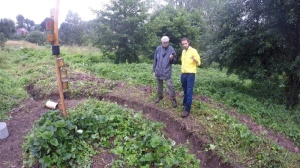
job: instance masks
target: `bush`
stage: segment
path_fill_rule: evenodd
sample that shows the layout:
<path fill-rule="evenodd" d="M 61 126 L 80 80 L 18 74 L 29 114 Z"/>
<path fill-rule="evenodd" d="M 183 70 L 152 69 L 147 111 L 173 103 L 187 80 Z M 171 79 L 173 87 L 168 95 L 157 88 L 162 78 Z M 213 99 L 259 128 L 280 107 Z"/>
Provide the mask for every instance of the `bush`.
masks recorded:
<path fill-rule="evenodd" d="M 31 43 L 34 43 L 40 45 L 44 45 L 46 41 L 46 37 L 42 32 L 38 31 L 34 31 L 30 33 L 26 36 L 25 40 Z"/>
<path fill-rule="evenodd" d="M 109 58 L 111 60 L 115 60 L 116 58 L 116 53 L 112 52 L 107 51 L 109 52 L 105 52 L 104 51 L 103 56 Z"/>
<path fill-rule="evenodd" d="M 7 39 L 4 34 L 5 33 L 0 32 L 0 46 L 2 51 L 4 47 L 7 40 Z"/>

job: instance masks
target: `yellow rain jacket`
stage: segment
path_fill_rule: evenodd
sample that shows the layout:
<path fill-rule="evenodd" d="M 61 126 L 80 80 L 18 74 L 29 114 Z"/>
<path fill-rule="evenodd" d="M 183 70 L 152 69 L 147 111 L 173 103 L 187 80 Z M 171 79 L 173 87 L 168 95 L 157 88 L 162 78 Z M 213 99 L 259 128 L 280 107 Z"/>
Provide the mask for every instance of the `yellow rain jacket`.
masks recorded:
<path fill-rule="evenodd" d="M 195 49 L 190 46 L 189 47 L 187 50 L 183 50 L 182 52 L 181 59 L 182 64 L 181 68 L 181 72 L 184 73 L 196 73 L 197 69 L 197 66 L 200 66 L 201 62 L 201 59 L 199 54 L 196 49 Z M 198 61 L 198 65 L 192 58 L 192 55 Z"/>

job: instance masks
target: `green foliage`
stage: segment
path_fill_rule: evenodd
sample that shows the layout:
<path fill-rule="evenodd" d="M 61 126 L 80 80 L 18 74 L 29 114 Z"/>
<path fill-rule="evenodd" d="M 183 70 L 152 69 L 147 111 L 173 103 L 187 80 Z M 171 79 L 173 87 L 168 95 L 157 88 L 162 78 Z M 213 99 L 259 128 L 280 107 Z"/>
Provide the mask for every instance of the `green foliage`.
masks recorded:
<path fill-rule="evenodd" d="M 81 167 L 87 167 L 87 165 L 91 164 L 91 156 L 95 154 L 95 151 L 90 147 L 88 143 L 82 140 L 79 134 L 75 130 L 77 127 L 70 120 L 66 120 L 62 117 L 60 115 L 58 111 L 53 112 L 47 112 L 38 120 L 36 122 L 32 132 L 25 137 L 25 141 L 23 146 L 25 159 L 24 161 L 24 165 L 31 167 L 38 161 L 43 167 L 49 167 L 54 166 L 65 167 L 70 166 L 74 167 L 78 164 L 83 166 Z"/>
<path fill-rule="evenodd" d="M 285 102 L 288 107 L 294 107 L 299 101 L 300 86 L 299 84 L 300 80 L 299 71 L 300 64 L 299 60 L 300 46 L 299 24 L 300 13 L 296 11 L 300 8 L 298 0 L 291 0 L 283 2 L 268 0 L 266 1 L 235 1 L 228 3 L 220 13 L 218 13 L 216 22 L 219 24 L 215 30 L 215 35 L 212 41 L 212 49 L 210 55 L 211 60 L 220 63 L 220 67 L 227 67 L 229 73 L 233 73 L 238 74 L 241 78 L 245 79 L 249 78 L 258 81 L 271 81 L 275 78 L 275 82 L 279 78 L 284 81 L 285 91 Z"/>
<path fill-rule="evenodd" d="M 33 26 L 35 26 L 35 22 L 34 21 L 27 18 L 26 18 L 24 22 L 24 26 L 26 26 L 24 28 L 30 32 L 34 30 L 32 29 L 36 27 Z"/>
<path fill-rule="evenodd" d="M 35 43 L 36 44 L 41 45 L 45 44 L 46 40 L 46 37 L 42 32 L 38 31 L 33 31 L 27 35 L 25 39 L 27 41 L 31 43 Z"/>
<path fill-rule="evenodd" d="M 210 96 L 218 100 L 223 102 L 232 107 L 238 108 L 241 112 L 254 117 L 257 122 L 271 129 L 285 133 L 289 137 L 297 144 L 300 135 L 297 133 L 300 129 L 296 119 L 298 114 L 294 117 L 285 114 L 292 114 L 292 111 L 287 111 L 282 105 L 278 105 L 273 103 L 277 95 L 273 94 L 275 90 L 270 90 L 269 85 L 259 85 L 248 81 L 242 82 L 235 76 L 228 77 L 226 74 L 218 72 L 217 70 L 211 68 L 207 69 L 200 69 L 199 75 L 197 79 L 199 78 L 195 84 L 195 92 L 202 95 Z M 154 86 L 156 85 L 155 79 L 151 75 L 151 65 L 147 64 L 124 64 L 116 65 L 103 63 L 101 64 L 86 64 L 82 66 L 82 63 L 80 66 L 103 77 L 118 80 L 127 81 L 128 83 L 149 85 Z M 181 89 L 180 81 L 178 77 L 180 74 L 180 66 L 174 65 L 173 68 L 173 74 L 172 78 L 176 89 Z M 263 97 L 261 94 L 262 90 L 264 93 Z"/>
<path fill-rule="evenodd" d="M 145 2 L 141 0 L 111 0 L 111 3 L 107 6 L 105 10 L 101 11 L 96 11 L 99 16 L 97 32 L 98 37 L 96 40 L 96 45 L 101 48 L 103 48 L 104 52 L 109 51 L 116 51 L 115 63 L 129 62 L 127 63 L 139 62 L 138 57 L 138 53 L 143 51 L 143 43 L 147 41 L 148 36 L 145 29 L 144 24 L 147 17 L 147 7 Z"/>
<path fill-rule="evenodd" d="M 239 112 L 246 114 L 254 118 L 256 122 L 270 129 L 284 133 L 288 137 L 298 146 L 300 145 L 299 142 L 300 135 L 299 134 L 300 127 L 299 120 L 296 119 L 297 117 L 293 116 L 294 111 L 290 111 L 285 109 L 284 105 L 274 103 L 272 95 L 275 97 L 278 95 L 273 95 L 274 92 L 268 88 L 268 85 L 258 85 L 250 80 L 240 81 L 237 76 L 233 75 L 228 76 L 224 73 L 221 73 L 214 69 L 209 68 L 208 70 L 203 69 L 200 71 L 199 82 L 195 82 L 195 92 L 200 94 L 209 96 L 213 98 L 217 101 L 222 101 L 228 106 L 232 107 L 237 108 Z M 299 113 L 296 113 L 298 117 Z"/>
<path fill-rule="evenodd" d="M 24 21 L 25 23 L 25 17 L 23 15 L 19 14 L 16 16 L 17 24 L 17 28 L 23 28 L 25 27 L 24 23 L 25 25 Z"/>
<path fill-rule="evenodd" d="M 41 22 L 39 26 L 41 28 L 39 30 L 43 32 L 46 31 L 46 25 L 47 21 L 49 21 L 53 19 L 46 17 L 48 18 L 46 18 Z"/>
<path fill-rule="evenodd" d="M 129 83 L 136 84 L 143 84 L 152 85 L 150 86 L 156 85 L 156 81 L 153 77 L 151 73 L 145 73 L 146 71 L 144 70 L 150 70 L 147 72 L 152 72 L 150 68 L 149 64 L 144 63 L 138 64 L 132 63 L 134 64 L 122 64 L 118 65 L 103 63 L 104 64 L 92 65 L 86 65 L 86 69 L 100 76 L 114 80 L 120 80 L 125 81 Z"/>
<path fill-rule="evenodd" d="M 0 46 L 2 51 L 4 47 L 7 40 L 7 39 L 4 34 L 5 33 L 0 32 Z"/>
<path fill-rule="evenodd" d="M 24 48 L 19 50 L 14 50 L 0 51 L 1 64 L 0 65 L 0 100 L 0 119 L 6 119 L 10 117 L 8 113 L 14 105 L 18 104 L 24 98 L 28 97 L 28 94 L 25 88 L 29 83 L 35 80 L 40 78 L 45 75 L 53 75 L 52 67 L 50 63 L 52 57 L 49 50 L 39 50 Z"/>
<path fill-rule="evenodd" d="M 0 32 L 3 33 L 3 34 L 5 38 L 9 38 L 16 32 L 15 28 L 15 24 L 13 20 L 9 19 L 7 19 L 3 18 L 5 19 L 0 19 Z"/>
<path fill-rule="evenodd" d="M 96 40 L 98 37 L 96 36 L 98 36 L 96 32 L 96 29 L 98 25 L 96 21 L 97 20 L 89 20 L 91 21 L 83 22 L 83 32 L 81 32 L 82 34 L 82 40 L 85 46 L 93 46 L 93 43 L 94 45 Z"/>
<path fill-rule="evenodd" d="M 19 14 L 16 16 L 17 24 L 17 26 L 15 27 L 20 28 L 24 28 L 28 31 L 31 32 L 34 26 L 35 26 L 35 22 L 34 21 L 24 17 L 23 15 Z"/>
<path fill-rule="evenodd" d="M 69 45 L 81 45 L 84 43 L 83 40 L 84 24 L 84 23 L 81 19 L 77 13 L 73 13 L 72 11 L 69 11 L 64 22 L 60 25 L 59 32 L 60 43 L 62 44 Z"/>
<path fill-rule="evenodd" d="M 196 11 L 192 13 L 188 12 L 186 9 L 182 8 L 176 9 L 171 6 L 167 6 L 159 10 L 151 16 L 150 22 L 147 25 L 149 33 L 153 34 L 153 38 L 157 38 L 157 41 L 151 45 L 153 47 L 152 52 L 155 50 L 156 46 L 160 44 L 160 38 L 164 35 L 169 36 L 170 40 L 170 44 L 174 47 L 177 54 L 179 57 L 181 54 L 181 37 L 188 37 L 191 42 L 191 46 L 194 46 L 196 48 L 200 48 L 199 43 L 200 39 L 199 38 L 205 30 L 203 21 L 200 12 Z"/>
<path fill-rule="evenodd" d="M 115 60 L 116 58 L 116 54 L 112 52 L 108 52 L 110 51 L 106 52 L 102 55 L 105 55 L 103 56 L 109 58 L 111 60 Z"/>
<path fill-rule="evenodd" d="M 198 11 L 200 10 L 204 15 L 206 19 L 208 19 L 212 17 L 214 13 L 219 11 L 222 6 L 227 3 L 231 1 L 229 0 L 221 0 L 223 1 L 217 0 L 200 0 L 202 1 L 196 0 L 166 0 L 170 6 L 174 6 L 176 8 L 186 8 L 187 11 L 191 12 Z M 212 21 L 207 21 L 210 22 L 210 23 L 207 24 L 211 24 L 211 22 Z"/>
<path fill-rule="evenodd" d="M 300 159 L 300 155 L 291 153 L 284 149 L 283 147 L 279 146 L 270 140 L 258 136 L 253 134 L 246 125 L 242 124 L 234 118 L 225 112 L 221 109 L 216 107 L 212 107 L 203 102 L 193 101 L 193 113 L 200 126 L 205 128 L 201 135 L 210 137 L 211 141 L 205 145 L 205 151 L 215 151 L 219 156 L 223 158 L 223 161 L 228 162 L 234 167 L 238 166 L 249 167 L 297 167 L 297 163 Z M 263 135 L 267 133 L 262 132 Z M 201 110 L 197 109 L 201 108 Z"/>
<path fill-rule="evenodd" d="M 12 106 L 17 104 L 19 100 L 26 97 L 26 92 L 19 87 L 17 86 L 20 86 L 20 82 L 16 79 L 10 78 L 12 77 L 8 74 L 4 72 L 7 72 L 2 70 L 0 72 L 0 120 L 8 119 L 10 117 L 6 115 L 6 112 L 10 110 L 12 107 Z"/>
<path fill-rule="evenodd" d="M 247 115 L 263 126 L 275 132 L 283 133 L 298 146 L 300 141 L 299 109 L 293 111 L 285 109 L 282 105 L 278 104 L 270 97 L 275 89 L 267 88 L 271 85 L 258 84 L 250 80 L 240 80 L 236 75 L 228 75 L 213 68 L 204 69 L 200 67 L 197 74 L 194 92 L 197 94 L 210 97 L 212 101 L 222 102 L 224 106 L 230 109 L 234 107 L 237 111 Z M 237 165 L 248 165 L 250 167 L 296 167 L 299 163 L 299 155 L 288 152 L 265 138 L 259 138 L 250 133 L 248 129 L 223 111 L 219 109 L 219 105 L 215 107 L 208 106 L 209 104 L 195 100 L 192 107 L 193 115 L 206 130 L 203 134 L 208 136 L 212 141 L 206 145 L 206 150 L 212 150 L 225 160 Z M 12 106 L 22 99 L 26 97 L 26 92 L 23 87 L 35 80 L 47 76 L 53 75 L 53 58 L 50 53 L 49 49 L 39 50 L 24 48 L 18 51 L 12 50 L 9 52 L 0 51 L 1 65 L 0 78 L 0 102 L 4 102 L 0 106 L 5 108 L 1 110 L 1 118 L 8 119 L 6 112 L 10 110 Z M 98 52 L 92 53 L 90 48 L 87 52 L 82 48 L 75 54 L 73 52 L 66 50 L 62 47 L 62 55 L 70 68 L 91 72 L 101 77 L 117 80 L 121 80 L 130 84 L 139 85 L 156 86 L 156 82 L 151 73 L 152 69 L 151 64 L 121 64 L 117 65 L 101 61 L 108 59 Z M 142 160 L 136 160 L 138 151 L 134 151 L 124 144 L 132 145 L 129 142 L 123 141 L 123 149 L 114 149 L 114 152 L 120 153 L 119 158 L 124 158 L 124 160 L 114 162 L 117 165 L 133 165 L 139 161 L 139 163 L 152 159 L 154 153 L 141 156 Z M 180 74 L 180 66 L 174 64 L 172 77 L 177 92 L 181 92 L 181 87 L 179 78 Z M 146 144 L 150 146 L 161 145 L 155 141 L 159 137 L 152 134 L 155 138 Z M 82 114 L 90 111 L 93 113 L 94 106 L 87 105 L 86 110 L 82 110 Z M 74 83 L 74 87 L 80 87 L 85 88 L 84 85 L 92 85 L 92 83 Z M 105 108 L 100 104 L 98 110 L 103 108 L 108 111 L 104 114 L 113 113 L 113 108 Z M 32 156 L 28 156 L 27 163 L 34 164 L 35 160 Z M 108 139 L 102 139 L 103 144 L 109 146 Z M 47 163 L 50 159 L 46 156 L 41 162 Z M 56 140 L 47 143 L 51 145 L 57 145 Z M 37 84 L 44 87 L 43 82 L 48 82 L 41 80 Z M 170 158 L 164 161 L 171 163 L 175 160 Z M 82 119 L 88 123 L 95 120 L 89 119 Z M 83 134 L 73 134 L 82 136 L 87 132 L 83 129 Z M 88 165 L 89 160 L 81 165 Z M 138 138 L 134 135 L 127 138 Z M 84 145 L 83 149 L 91 149 Z M 122 111 L 122 115 L 127 114 L 127 112 Z M 177 150 L 178 155 L 183 150 Z M 79 110 L 74 110 L 74 115 Z M 45 134 L 46 137 L 52 134 Z M 131 112 L 129 116 L 134 116 Z M 99 135 L 93 135 L 95 138 Z M 94 126 L 88 125 L 89 128 Z M 127 124 L 131 126 L 135 124 Z M 85 153 L 88 155 L 92 153 Z"/>
<path fill-rule="evenodd" d="M 191 11 L 198 8 L 198 9 L 202 7 L 202 3 L 204 3 L 204 1 L 190 0 L 184 0 L 186 1 L 180 0 L 165 0 L 169 3 L 168 4 L 177 8 L 177 7 L 181 8 L 185 7 L 188 11 Z"/>
<path fill-rule="evenodd" d="M 300 134 L 299 136 L 300 124 L 296 124 L 300 121 L 297 119 L 300 113 L 291 111 L 285 109 L 283 105 L 274 103 L 278 95 L 274 95 L 275 90 L 271 90 L 269 85 L 259 85 L 251 80 L 241 81 L 237 76 L 233 75 L 228 76 L 224 73 L 212 68 L 204 69 L 199 68 L 194 90 L 195 94 L 205 95 L 213 98 L 218 101 L 224 102 L 228 106 L 236 108 L 242 113 L 244 113 L 254 118 L 260 124 L 275 131 L 281 132 L 285 134 L 299 146 L 299 142 Z M 121 80 L 132 84 L 141 85 L 139 84 L 156 86 L 156 82 L 151 73 L 150 73 L 152 69 L 151 64 L 125 64 L 115 65 L 106 63 L 96 64 L 86 64 L 78 63 L 74 66 L 81 67 L 94 73 L 102 77 L 114 80 Z M 172 77 L 174 85 L 177 90 L 181 90 L 181 86 L 179 78 L 180 74 L 180 65 L 173 65 L 173 72 Z M 264 92 L 263 95 L 260 93 Z"/>
<path fill-rule="evenodd" d="M 49 167 L 53 166 L 64 167 L 68 166 L 75 167 L 88 167 L 91 163 L 91 156 L 95 154 L 94 148 L 98 147 L 105 148 L 112 148 L 111 151 L 119 157 L 113 163 L 112 167 L 148 167 L 152 165 L 159 167 L 187 167 L 199 167 L 200 161 L 196 159 L 193 155 L 189 154 L 187 148 L 182 146 L 173 146 L 172 141 L 163 137 L 162 130 L 162 124 L 143 119 L 142 114 L 128 110 L 125 110 L 121 107 L 114 104 L 106 103 L 94 100 L 89 100 L 75 109 L 69 111 L 69 115 L 67 119 L 60 117 L 59 113 L 50 111 L 44 114 L 36 123 L 32 131 L 25 139 L 23 146 L 24 156 L 24 165 L 33 166 L 37 161 L 44 167 Z M 109 141 L 113 139 L 113 144 Z"/>
<path fill-rule="evenodd" d="M 63 57 L 67 59 L 68 59 L 75 64 L 82 64 L 83 66 L 96 65 L 98 63 L 108 63 L 108 62 L 112 63 L 114 60 L 114 54 L 112 53 L 103 53 L 105 54 L 99 53 L 93 53 L 95 54 L 88 53 L 82 52 L 84 53 L 70 54 L 62 54 Z M 63 47 L 62 50 L 64 50 Z"/>

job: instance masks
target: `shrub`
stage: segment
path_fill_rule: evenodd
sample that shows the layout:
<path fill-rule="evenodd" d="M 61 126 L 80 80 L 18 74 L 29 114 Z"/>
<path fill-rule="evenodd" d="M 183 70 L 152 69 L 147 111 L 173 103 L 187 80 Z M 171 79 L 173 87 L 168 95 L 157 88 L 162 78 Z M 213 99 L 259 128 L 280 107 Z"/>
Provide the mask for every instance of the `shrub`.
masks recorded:
<path fill-rule="evenodd" d="M 41 45 L 45 44 L 46 40 L 46 37 L 42 32 L 38 31 L 34 31 L 30 33 L 26 36 L 25 40 L 31 43 L 35 43 L 39 45 Z"/>
<path fill-rule="evenodd" d="M 0 46 L 3 51 L 3 49 L 4 47 L 7 40 L 7 39 L 4 34 L 5 33 L 0 32 Z"/>

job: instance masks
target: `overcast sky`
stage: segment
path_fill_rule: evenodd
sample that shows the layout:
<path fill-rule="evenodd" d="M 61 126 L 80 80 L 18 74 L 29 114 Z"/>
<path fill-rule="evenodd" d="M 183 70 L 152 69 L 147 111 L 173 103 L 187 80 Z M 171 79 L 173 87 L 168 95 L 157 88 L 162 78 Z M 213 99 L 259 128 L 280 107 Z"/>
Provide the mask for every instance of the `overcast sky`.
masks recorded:
<path fill-rule="evenodd" d="M 16 23 L 16 16 L 19 14 L 23 15 L 24 17 L 34 21 L 36 24 L 40 24 L 46 17 L 50 17 L 50 13 L 51 9 L 55 7 L 57 0 L 1 0 L 0 11 L 0 19 L 7 18 L 11 19 Z M 94 19 L 96 16 L 92 14 L 90 8 L 96 9 L 98 10 L 102 8 L 104 4 L 108 3 L 108 0 L 59 0 L 59 15 L 58 19 L 59 21 L 59 25 L 64 21 L 69 10 L 76 13 L 80 16 L 82 20 L 86 21 Z"/>

